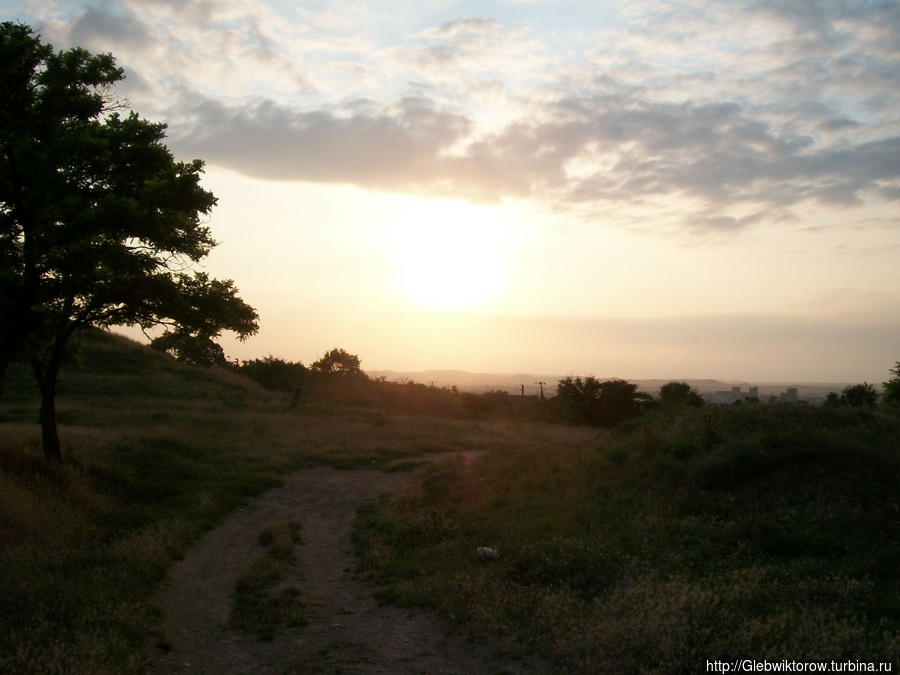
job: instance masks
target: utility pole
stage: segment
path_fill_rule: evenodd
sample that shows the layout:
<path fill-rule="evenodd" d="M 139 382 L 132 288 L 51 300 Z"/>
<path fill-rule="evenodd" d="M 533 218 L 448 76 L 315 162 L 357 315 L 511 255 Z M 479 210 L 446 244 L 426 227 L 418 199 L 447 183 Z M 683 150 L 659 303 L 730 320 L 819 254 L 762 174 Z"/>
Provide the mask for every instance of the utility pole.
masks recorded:
<path fill-rule="evenodd" d="M 543 386 L 547 383 L 543 381 L 539 381 L 535 383 L 540 386 L 540 399 L 544 399 L 544 395 Z"/>
<path fill-rule="evenodd" d="M 521 396 L 523 399 L 525 395 L 524 390 L 524 384 L 520 385 L 521 389 Z"/>

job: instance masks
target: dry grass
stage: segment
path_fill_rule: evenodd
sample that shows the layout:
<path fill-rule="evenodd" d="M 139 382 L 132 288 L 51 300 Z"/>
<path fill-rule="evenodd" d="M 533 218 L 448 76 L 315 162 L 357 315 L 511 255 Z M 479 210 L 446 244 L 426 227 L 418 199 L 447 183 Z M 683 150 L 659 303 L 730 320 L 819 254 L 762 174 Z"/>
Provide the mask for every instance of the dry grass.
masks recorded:
<path fill-rule="evenodd" d="M 302 544 L 299 523 L 287 522 L 269 528 L 260 533 L 259 542 L 263 550 L 247 571 L 237 582 L 230 624 L 243 630 L 256 633 L 261 640 L 271 640 L 279 628 L 298 627 L 306 624 L 306 606 L 300 593 L 290 582 L 301 574 L 294 551 L 295 547 Z"/>
<path fill-rule="evenodd" d="M 900 653 L 898 578 L 900 439 L 897 420 L 877 413 L 784 408 L 707 411 L 651 416 L 611 440 L 590 429 L 444 419 L 306 401 L 292 410 L 288 395 L 273 394 L 229 372 L 188 368 L 122 340 L 92 333 L 84 339 L 82 364 L 64 371 L 59 403 L 64 463 L 47 466 L 40 456 L 34 387 L 24 371 L 11 372 L 0 408 L 0 672 L 144 672 L 150 660 L 156 618 L 147 601 L 167 569 L 199 535 L 248 497 L 277 484 L 286 471 L 321 463 L 343 468 L 385 466 L 393 460 L 428 452 L 487 451 L 474 461 L 456 458 L 436 466 L 420 492 L 369 505 L 360 512 L 356 534 L 364 572 L 380 585 L 383 600 L 434 606 L 469 629 L 527 651 L 537 651 L 575 672 L 695 672 L 709 659 L 732 657 L 889 659 Z M 302 598 L 273 596 L 263 583 L 261 625 L 302 619 Z M 291 528 L 271 535 L 270 550 L 283 549 Z M 497 547 L 500 560 L 478 559 L 476 546 Z M 256 570 L 262 579 L 271 574 L 271 559 Z"/>
<path fill-rule="evenodd" d="M 747 410 L 723 409 L 650 416 L 600 448 L 561 435 L 555 442 L 486 455 L 473 465 L 451 463 L 436 467 L 420 494 L 381 500 L 360 510 L 355 536 L 361 560 L 360 570 L 378 585 L 384 601 L 434 607 L 470 631 L 503 641 L 512 649 L 538 651 L 571 672 L 699 672 L 710 658 L 889 660 L 900 656 L 900 547 L 900 420 L 870 412 L 761 407 Z M 498 548 L 499 560 L 484 560 L 475 555 L 478 545 Z"/>
<path fill-rule="evenodd" d="M 277 484 L 285 472 L 319 463 L 345 468 L 382 466 L 406 455 L 512 446 L 524 432 L 481 423 L 410 416 L 310 402 L 289 410 L 289 396 L 273 394 L 230 372 L 185 367 L 128 341 L 93 332 L 83 339 L 80 363 L 68 366 L 60 379 L 59 416 L 64 463 L 48 467 L 40 456 L 36 390 L 25 370 L 14 370 L 6 381 L 0 412 L 0 672 L 141 672 L 153 649 L 154 614 L 146 602 L 167 569 L 201 533 L 250 496 Z"/>

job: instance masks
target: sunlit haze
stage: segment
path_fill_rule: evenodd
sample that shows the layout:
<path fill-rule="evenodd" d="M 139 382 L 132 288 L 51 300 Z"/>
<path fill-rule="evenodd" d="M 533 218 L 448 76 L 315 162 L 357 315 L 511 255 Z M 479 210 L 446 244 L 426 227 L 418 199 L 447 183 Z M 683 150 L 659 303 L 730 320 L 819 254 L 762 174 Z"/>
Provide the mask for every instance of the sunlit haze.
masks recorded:
<path fill-rule="evenodd" d="M 5 18 L 28 23 L 57 49 L 77 46 L 114 53 L 127 75 L 116 96 L 146 118 L 168 122 L 168 144 L 179 160 L 205 159 L 204 185 L 220 199 L 208 222 L 219 244 L 204 265 L 212 275 L 235 280 L 242 298 L 260 311 L 260 333 L 244 343 L 222 339 L 228 357 L 246 359 L 270 354 L 308 364 L 336 345 L 360 356 L 364 369 L 420 370 L 433 368 L 651 378 L 713 378 L 758 381 L 882 382 L 900 355 L 900 5 L 896 2 L 525 2 L 335 2 L 119 0 L 89 3 L 37 0 L 0 3 Z"/>

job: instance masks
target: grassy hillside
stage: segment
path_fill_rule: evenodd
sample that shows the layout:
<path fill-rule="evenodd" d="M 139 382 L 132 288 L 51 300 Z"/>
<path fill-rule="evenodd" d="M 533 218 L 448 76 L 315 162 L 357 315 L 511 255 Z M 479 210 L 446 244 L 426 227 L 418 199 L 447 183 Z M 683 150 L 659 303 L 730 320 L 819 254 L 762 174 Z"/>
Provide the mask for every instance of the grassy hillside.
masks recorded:
<path fill-rule="evenodd" d="M 380 585 L 384 600 L 435 607 L 474 633 L 504 639 L 511 649 L 537 650 L 573 672 L 704 672 L 707 660 L 741 658 L 887 660 L 900 658 L 900 425 L 897 418 L 869 411 L 798 406 L 742 406 L 659 412 L 638 420 L 600 448 L 550 443 L 514 453 L 493 453 L 472 464 L 437 467 L 419 496 L 383 500 L 362 511 L 356 533 L 363 571 Z M 498 548 L 499 560 L 478 558 L 479 545 Z"/>
<path fill-rule="evenodd" d="M 872 411 L 754 406 L 654 413 L 602 443 L 595 430 L 433 418 L 306 400 L 291 408 L 291 395 L 270 392 L 228 371 L 189 368 L 124 339 L 93 331 L 83 336 L 79 356 L 62 374 L 59 404 L 64 463 L 50 466 L 41 459 L 35 387 L 22 368 L 9 374 L 0 412 L 0 672 L 141 672 L 156 649 L 155 614 L 148 600 L 167 569 L 199 535 L 250 495 L 274 485 L 289 470 L 323 462 L 337 467 L 374 466 L 408 454 L 473 449 L 495 450 L 473 463 L 453 462 L 436 468 L 420 494 L 382 501 L 361 510 L 356 535 L 364 573 L 379 583 L 384 600 L 433 606 L 475 633 L 498 638 L 514 649 L 540 651 L 566 669 L 583 672 L 695 672 L 717 657 L 895 659 L 900 651 L 900 588 L 900 426 L 896 418 Z M 478 559 L 476 546 L 498 547 L 500 560 Z"/>
<path fill-rule="evenodd" d="M 229 372 L 188 367 L 127 340 L 98 332 L 83 334 L 77 359 L 62 372 L 58 407 L 64 463 L 50 466 L 41 459 L 36 388 L 24 368 L 12 370 L 0 406 L 0 672 L 125 672 L 142 670 L 155 647 L 153 611 L 147 601 L 168 567 L 198 535 L 249 496 L 276 484 L 285 471 L 318 463 L 344 467 L 376 465 L 407 454 L 512 446 L 511 435 L 497 428 L 460 421 L 386 414 L 375 410 L 307 402 L 291 410 L 288 395 L 269 392 Z"/>

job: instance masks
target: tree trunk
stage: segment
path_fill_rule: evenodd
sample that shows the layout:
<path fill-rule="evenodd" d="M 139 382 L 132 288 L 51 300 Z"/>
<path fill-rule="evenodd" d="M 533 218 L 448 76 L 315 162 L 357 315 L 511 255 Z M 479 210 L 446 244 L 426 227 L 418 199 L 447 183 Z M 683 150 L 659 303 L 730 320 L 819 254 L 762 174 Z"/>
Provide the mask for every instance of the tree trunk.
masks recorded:
<path fill-rule="evenodd" d="M 7 359 L 4 355 L 0 354 L 0 400 L 2 400 L 3 392 L 3 386 L 8 365 L 11 359 Z"/>
<path fill-rule="evenodd" d="M 39 416 L 42 438 L 42 446 L 44 458 L 49 461 L 61 461 L 61 450 L 56 420 L 55 405 L 59 368 L 64 354 L 65 338 L 59 334 L 52 347 L 46 364 L 41 363 L 40 359 L 36 358 L 32 359 L 32 368 L 39 385 L 41 400 Z"/>
<path fill-rule="evenodd" d="M 45 373 L 46 382 L 41 388 L 41 396 L 40 419 L 42 438 L 42 445 L 44 458 L 49 461 L 61 461 L 61 452 L 55 413 L 56 381 L 56 376 Z"/>
<path fill-rule="evenodd" d="M 15 329 L 10 326 L 4 326 L 0 340 L 0 398 L 2 398 L 3 386 L 8 368 L 10 364 L 14 359 L 17 351 L 18 339 L 18 334 Z"/>

